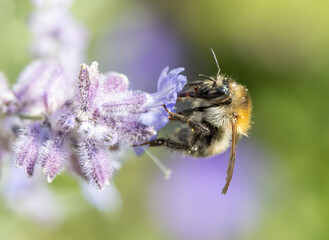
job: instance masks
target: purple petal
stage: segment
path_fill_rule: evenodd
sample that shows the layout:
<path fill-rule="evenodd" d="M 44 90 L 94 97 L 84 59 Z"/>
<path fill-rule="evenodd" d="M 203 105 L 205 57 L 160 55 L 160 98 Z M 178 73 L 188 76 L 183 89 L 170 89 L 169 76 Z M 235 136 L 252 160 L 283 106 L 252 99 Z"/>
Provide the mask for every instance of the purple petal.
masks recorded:
<path fill-rule="evenodd" d="M 186 77 L 179 74 L 185 69 L 183 68 L 178 68 L 171 70 L 168 74 L 168 68 L 165 68 L 162 72 L 159 78 L 158 83 L 158 92 L 151 94 L 151 96 L 153 99 L 154 105 L 161 105 L 161 107 L 164 103 L 170 111 L 176 103 L 177 97 L 177 93 L 182 90 L 185 85 L 187 81 Z M 161 113 L 165 113 L 162 110 Z"/>
<path fill-rule="evenodd" d="M 162 105 L 165 104 L 167 108 L 172 112 L 175 104 L 176 104 L 177 96 L 177 92 L 181 91 L 186 83 L 186 77 L 180 74 L 185 68 L 178 68 L 171 70 L 168 74 L 168 68 L 165 68 L 162 72 L 159 79 L 158 84 L 158 92 L 150 94 L 150 100 L 146 103 L 144 107 L 146 112 L 142 114 L 141 117 L 143 123 L 153 127 L 158 130 L 162 128 L 168 123 L 168 113 L 164 109 Z"/>
<path fill-rule="evenodd" d="M 42 127 L 40 123 L 36 123 L 29 126 L 22 130 L 20 135 L 14 144 L 14 161 L 17 166 L 25 170 L 29 176 L 33 175 L 35 165 L 37 160 L 39 156 L 40 150 L 43 144 L 48 138 L 48 133 L 46 129 Z"/>
<path fill-rule="evenodd" d="M 90 67 L 82 63 L 80 73 L 76 88 L 75 102 L 75 106 L 79 114 L 84 113 L 90 115 L 94 109 L 94 100 L 96 96 L 98 90 L 99 84 L 99 80 L 100 76 L 98 72 L 98 63 L 95 62 L 94 61 Z"/>
<path fill-rule="evenodd" d="M 156 134 L 156 132 L 153 127 L 151 127 L 139 122 L 123 122 L 122 125 L 121 129 L 123 133 L 124 138 L 128 140 L 128 142 L 133 143 L 139 143 L 144 142 L 148 139 Z"/>
<path fill-rule="evenodd" d="M 116 94 L 108 100 L 101 106 L 102 114 L 105 116 L 110 116 L 114 118 L 118 117 L 127 116 L 131 116 L 135 114 L 137 114 L 143 111 L 142 109 L 143 105 L 146 101 L 147 96 L 145 93 L 138 91 L 125 91 L 125 92 L 118 94 Z"/>
<path fill-rule="evenodd" d="M 186 84 L 187 80 L 185 76 L 179 74 L 185 70 L 185 69 L 181 67 L 182 68 L 177 68 L 170 71 L 168 75 L 168 78 L 172 81 L 175 86 L 175 88 L 176 92 L 177 92 L 181 91 Z"/>
<path fill-rule="evenodd" d="M 21 106 L 30 114 L 39 114 L 45 111 L 49 113 L 63 104 L 70 96 L 71 87 L 67 83 L 67 79 L 63 71 L 63 69 L 58 63 L 47 61 L 34 61 L 25 68 L 21 74 L 17 82 L 13 87 L 13 91 Z"/>
<path fill-rule="evenodd" d="M 168 117 L 168 113 L 164 110 L 162 106 L 156 111 L 151 111 L 144 114 L 143 115 L 142 113 L 140 118 L 142 123 L 147 125 L 149 126 L 153 126 L 156 131 L 157 129 L 157 131 L 161 129 L 167 124 L 169 120 Z"/>
<path fill-rule="evenodd" d="M 34 61 L 25 68 L 21 73 L 18 79 L 16 84 L 12 87 L 15 95 L 20 101 L 24 102 L 28 102 L 38 97 L 42 96 L 44 88 L 51 74 L 48 64 L 44 61 Z"/>
<path fill-rule="evenodd" d="M 176 85 L 176 93 L 177 93 L 183 90 L 183 89 L 187 82 L 187 80 L 186 76 L 182 75 L 178 75 L 175 81 Z"/>
<path fill-rule="evenodd" d="M 144 146 L 140 147 L 135 147 L 134 150 L 136 155 L 140 157 L 141 156 L 144 154 L 145 150 L 146 147 Z"/>
<path fill-rule="evenodd" d="M 70 98 L 73 96 L 73 92 L 71 87 L 68 83 L 68 80 L 66 76 L 63 68 L 61 65 L 57 64 L 52 67 L 52 72 L 50 78 L 49 78 L 47 83 L 46 83 L 43 95 L 43 99 L 47 113 L 51 113 L 56 110 L 61 106 Z"/>
<path fill-rule="evenodd" d="M 114 72 L 108 72 L 104 77 L 102 82 L 104 90 L 107 92 L 105 93 L 121 92 L 126 91 L 128 88 L 129 82 L 127 77 L 126 76 L 126 75 Z"/>
<path fill-rule="evenodd" d="M 104 189 L 107 184 L 108 186 L 110 179 L 112 171 L 110 164 L 110 157 L 108 151 L 105 149 L 97 147 L 95 140 L 91 139 L 86 139 L 79 144 L 78 149 L 78 160 L 84 174 L 88 181 L 97 185 L 100 189 Z"/>
<path fill-rule="evenodd" d="M 164 68 L 161 73 L 158 81 L 157 87 L 158 91 L 162 89 L 165 84 L 166 86 L 167 82 L 167 77 L 169 69 L 168 65 L 167 67 Z"/>
<path fill-rule="evenodd" d="M 126 118 L 120 119 L 116 119 L 109 117 L 103 119 L 105 123 L 117 136 L 120 143 L 127 143 L 131 144 L 144 142 L 145 141 L 156 134 L 156 132 L 153 127 L 151 127 L 142 123 L 136 119 L 131 118 L 131 119 Z"/>
<path fill-rule="evenodd" d="M 164 68 L 160 75 L 158 82 L 158 91 L 160 91 L 163 89 L 168 87 L 169 86 L 174 86 L 176 91 L 177 92 L 181 91 L 185 85 L 186 83 L 186 77 L 182 75 L 179 74 L 185 70 L 185 69 L 181 67 L 182 68 L 178 68 L 171 70 L 168 74 L 169 68 L 170 67 L 165 67 L 167 68 Z"/>
<path fill-rule="evenodd" d="M 69 155 L 69 153 L 63 144 L 63 137 L 65 136 L 58 136 L 54 139 L 49 140 L 43 145 L 42 150 L 41 156 L 43 172 L 45 172 L 47 176 L 48 182 L 52 182 L 57 175 L 61 173 L 64 169 L 64 164 L 66 160 L 67 162 Z"/>

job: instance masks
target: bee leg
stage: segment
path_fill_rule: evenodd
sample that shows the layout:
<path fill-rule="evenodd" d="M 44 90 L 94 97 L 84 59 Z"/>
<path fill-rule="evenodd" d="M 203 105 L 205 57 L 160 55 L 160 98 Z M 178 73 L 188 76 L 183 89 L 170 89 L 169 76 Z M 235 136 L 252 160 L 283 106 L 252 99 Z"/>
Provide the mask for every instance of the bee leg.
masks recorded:
<path fill-rule="evenodd" d="M 192 131 L 196 130 L 199 132 L 203 132 L 201 133 L 206 134 L 210 133 L 210 130 L 205 126 L 201 123 L 195 120 L 183 115 L 176 113 L 171 112 L 167 109 L 165 105 L 163 105 L 163 106 L 168 113 L 171 120 L 175 120 L 179 121 L 183 123 L 187 123 L 189 127 L 190 127 Z"/>
<path fill-rule="evenodd" d="M 182 111 L 177 113 L 178 114 L 185 116 L 189 116 L 195 112 L 203 112 L 207 109 L 213 106 L 206 106 L 204 107 L 198 107 L 186 109 Z"/>
<path fill-rule="evenodd" d="M 196 90 L 195 91 L 187 92 L 181 92 L 177 94 L 177 98 L 181 100 L 187 98 L 197 98 L 209 100 L 209 99 L 213 99 L 221 97 L 228 96 L 229 95 L 229 91 L 228 87 L 224 87 L 226 86 L 217 88 L 209 89 L 202 89 L 196 88 Z"/>
<path fill-rule="evenodd" d="M 202 81 L 198 80 L 200 81 L 188 82 L 186 85 L 186 86 L 191 87 L 199 86 L 203 84 L 205 82 L 203 81 Z"/>
<path fill-rule="evenodd" d="M 168 138 L 168 139 L 163 138 L 159 138 L 154 140 L 153 140 L 143 143 L 144 144 L 133 145 L 133 147 L 149 145 L 151 147 L 160 146 L 164 146 L 178 150 L 185 150 L 190 148 L 188 146 L 181 143 L 176 142 Z"/>
<path fill-rule="evenodd" d="M 196 96 L 195 92 L 181 92 L 177 94 L 177 100 L 179 100 L 191 97 L 192 98 L 196 98 Z"/>

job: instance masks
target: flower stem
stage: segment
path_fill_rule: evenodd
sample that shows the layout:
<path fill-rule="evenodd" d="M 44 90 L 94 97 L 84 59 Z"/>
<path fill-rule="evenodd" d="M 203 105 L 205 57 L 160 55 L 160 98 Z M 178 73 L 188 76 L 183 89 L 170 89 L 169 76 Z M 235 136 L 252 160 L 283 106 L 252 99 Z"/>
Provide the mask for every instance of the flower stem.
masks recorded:
<path fill-rule="evenodd" d="M 43 116 L 39 115 L 32 115 L 18 114 L 18 117 L 22 119 L 33 120 L 43 120 L 44 118 Z"/>
<path fill-rule="evenodd" d="M 159 159 L 155 156 L 148 150 L 145 150 L 145 151 L 148 155 L 153 161 L 160 169 L 163 173 L 166 180 L 170 179 L 172 171 L 172 170 L 167 168 L 161 161 L 160 159 Z"/>

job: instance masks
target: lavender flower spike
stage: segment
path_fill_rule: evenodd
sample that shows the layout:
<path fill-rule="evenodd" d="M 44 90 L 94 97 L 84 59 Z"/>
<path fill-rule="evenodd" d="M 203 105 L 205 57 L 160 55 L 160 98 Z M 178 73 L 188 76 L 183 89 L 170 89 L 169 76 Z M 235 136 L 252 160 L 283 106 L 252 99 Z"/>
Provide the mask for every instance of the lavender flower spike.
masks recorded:
<path fill-rule="evenodd" d="M 89 68 L 86 64 L 82 64 L 78 81 L 76 86 L 75 103 L 75 110 L 78 116 L 81 120 L 85 120 L 89 118 L 92 113 L 94 109 L 94 102 L 99 86 L 99 80 L 100 76 L 98 70 L 98 62 L 93 62 Z"/>
<path fill-rule="evenodd" d="M 90 67 L 83 63 L 76 83 L 74 97 L 69 99 L 58 93 L 66 78 L 63 69 L 58 65 L 53 65 L 45 61 L 38 61 L 31 65 L 21 77 L 19 82 L 16 86 L 15 92 L 18 100 L 27 104 L 42 103 L 47 115 L 43 121 L 28 125 L 20 134 L 14 145 L 15 156 L 14 161 L 18 167 L 22 168 L 31 176 L 37 161 L 41 163 L 43 170 L 46 174 L 49 182 L 53 181 L 55 177 L 63 171 L 66 164 L 76 166 L 76 172 L 85 179 L 102 189 L 109 184 L 113 169 L 111 156 L 111 152 L 119 149 L 125 145 L 130 145 L 144 142 L 155 136 L 158 130 L 168 122 L 168 117 L 162 106 L 164 103 L 171 111 L 177 99 L 177 92 L 181 91 L 186 82 L 186 77 L 180 74 L 185 69 L 179 68 L 170 71 L 166 67 L 161 74 L 158 84 L 158 92 L 151 94 L 145 92 L 127 89 L 129 82 L 125 75 L 113 72 L 103 75 L 98 72 L 98 62 L 93 62 Z M 31 83 L 37 84 L 40 92 L 37 97 L 33 97 Z M 56 99 L 60 99 L 64 103 L 60 104 Z M 72 147 L 75 151 L 68 149 Z"/>

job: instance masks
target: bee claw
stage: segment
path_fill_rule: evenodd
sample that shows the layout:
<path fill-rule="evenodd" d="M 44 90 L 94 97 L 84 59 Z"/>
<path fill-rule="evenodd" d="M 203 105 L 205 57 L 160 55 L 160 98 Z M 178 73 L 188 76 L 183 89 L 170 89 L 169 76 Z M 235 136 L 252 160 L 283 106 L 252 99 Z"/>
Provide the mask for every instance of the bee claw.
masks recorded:
<path fill-rule="evenodd" d="M 175 118 L 175 116 L 174 118 L 175 114 L 169 111 L 165 105 L 163 105 L 164 108 L 169 115 L 168 118 L 171 120 Z"/>
<path fill-rule="evenodd" d="M 166 112 L 170 113 L 170 112 L 167 108 L 165 104 L 161 105 L 163 106 Z"/>

